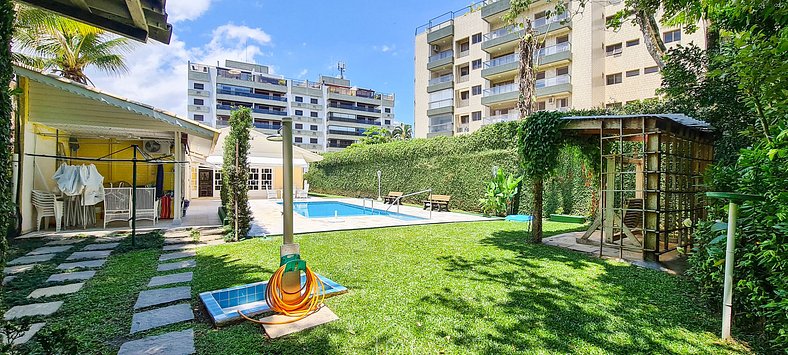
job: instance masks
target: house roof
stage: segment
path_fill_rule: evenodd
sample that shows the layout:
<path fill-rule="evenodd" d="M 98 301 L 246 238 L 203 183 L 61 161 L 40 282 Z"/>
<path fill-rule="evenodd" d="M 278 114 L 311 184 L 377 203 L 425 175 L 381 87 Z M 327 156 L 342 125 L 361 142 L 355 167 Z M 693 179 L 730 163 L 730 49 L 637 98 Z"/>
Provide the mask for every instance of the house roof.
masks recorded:
<path fill-rule="evenodd" d="M 249 161 L 253 164 L 280 166 L 283 164 L 283 146 L 282 142 L 268 141 L 268 135 L 252 129 L 249 156 Z M 297 146 L 293 146 L 293 153 L 294 165 L 305 166 L 309 163 L 323 160 L 322 156 Z M 225 139 L 229 135 L 230 127 L 221 128 L 218 142 L 210 155 L 207 159 L 207 162 L 216 165 L 221 165 L 223 159 L 224 143 Z"/>
<path fill-rule="evenodd" d="M 165 7 L 166 0 L 19 0 L 22 2 L 58 13 L 71 18 L 145 43 L 149 38 L 169 45 L 172 32 L 172 25 L 167 22 L 167 15 Z"/>
<path fill-rule="evenodd" d="M 713 128 L 710 124 L 682 114 L 635 114 L 633 115 L 612 115 L 590 116 L 572 116 L 562 117 L 566 120 L 588 120 L 611 119 L 643 118 L 655 118 L 669 120 L 686 127 L 706 132 L 712 131 Z"/>

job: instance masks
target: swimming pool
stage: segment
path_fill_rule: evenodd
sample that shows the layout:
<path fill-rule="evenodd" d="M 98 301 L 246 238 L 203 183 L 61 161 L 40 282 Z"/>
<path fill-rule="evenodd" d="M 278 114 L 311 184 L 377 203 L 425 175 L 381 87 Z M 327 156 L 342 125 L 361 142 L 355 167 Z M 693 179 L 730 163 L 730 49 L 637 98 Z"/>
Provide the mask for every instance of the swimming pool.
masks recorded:
<path fill-rule="evenodd" d="M 332 201 L 311 201 L 307 202 L 294 202 L 294 206 L 293 210 L 300 215 L 309 218 L 351 217 L 352 216 L 386 216 L 405 221 L 423 220 L 423 218 L 388 211 L 384 210 L 389 206 L 380 204 L 380 206 L 386 206 L 382 209 L 374 209 L 374 211 L 370 208 L 342 202 Z M 279 202 L 280 206 L 283 203 Z"/>

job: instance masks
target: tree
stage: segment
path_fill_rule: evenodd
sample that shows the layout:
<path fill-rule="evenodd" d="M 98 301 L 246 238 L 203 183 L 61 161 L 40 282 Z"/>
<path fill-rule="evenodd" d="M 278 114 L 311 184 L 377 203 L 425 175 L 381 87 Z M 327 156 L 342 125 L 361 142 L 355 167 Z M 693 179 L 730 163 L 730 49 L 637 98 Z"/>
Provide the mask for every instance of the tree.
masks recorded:
<path fill-rule="evenodd" d="M 392 141 L 392 135 L 390 131 L 384 128 L 377 126 L 371 126 L 363 132 L 364 137 L 363 137 L 357 142 L 350 146 L 367 145 L 374 144 L 387 143 Z"/>
<path fill-rule="evenodd" d="M 403 124 L 405 123 L 400 123 L 400 125 L 394 128 L 391 135 L 394 140 L 407 140 L 412 139 L 413 133 L 411 125 Z"/>
<path fill-rule="evenodd" d="M 225 238 L 236 241 L 241 237 L 246 237 L 250 228 L 251 212 L 248 202 L 248 190 L 249 168 L 248 157 L 250 146 L 252 123 L 251 110 L 246 107 L 241 107 L 232 111 L 229 123 L 230 131 L 224 142 L 222 173 L 222 189 L 221 194 L 224 207 L 231 224 Z"/>
<path fill-rule="evenodd" d="M 625 21 L 631 20 L 632 23 L 639 28 L 643 36 L 645 47 L 660 69 L 665 65 L 663 58 L 666 53 L 666 47 L 662 38 L 658 23 L 656 19 L 656 14 L 662 5 L 660 0 L 626 0 L 623 8 L 613 16 L 611 20 L 606 24 L 608 28 L 619 29 Z"/>
<path fill-rule="evenodd" d="M 11 96 L 8 91 L 13 77 L 13 71 L 11 63 L 11 45 L 15 10 L 12 1 L 3 1 L 0 5 L 0 50 L 0 84 L 3 88 L 4 93 L 0 97 L 0 146 L 0 267 L 4 267 L 7 248 L 6 232 L 9 228 L 14 215 L 15 205 L 13 198 L 12 170 L 11 125 L 13 121 Z"/>
<path fill-rule="evenodd" d="M 14 35 L 14 60 L 19 63 L 55 73 L 71 80 L 84 84 L 92 84 L 85 71 L 89 66 L 109 74 L 121 74 L 128 71 L 123 56 L 132 48 L 128 39 L 115 36 L 95 27 L 71 20 L 41 9 L 19 6 L 20 11 L 15 24 L 16 28 Z"/>

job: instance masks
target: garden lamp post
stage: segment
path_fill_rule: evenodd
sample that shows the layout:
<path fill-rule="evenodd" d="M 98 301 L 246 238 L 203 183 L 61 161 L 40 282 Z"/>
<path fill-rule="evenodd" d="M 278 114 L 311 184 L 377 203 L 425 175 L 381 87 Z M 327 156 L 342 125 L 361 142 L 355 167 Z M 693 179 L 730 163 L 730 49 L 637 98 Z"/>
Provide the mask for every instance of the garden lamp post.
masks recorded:
<path fill-rule="evenodd" d="M 724 288 L 723 295 L 722 328 L 721 337 L 726 340 L 731 338 L 732 307 L 733 295 L 733 274 L 735 241 L 735 233 L 737 225 L 738 209 L 738 204 L 747 201 L 755 201 L 765 199 L 761 196 L 735 193 L 717 192 L 707 192 L 706 196 L 711 198 L 726 199 L 729 201 L 729 213 L 727 227 L 727 238 L 725 258 Z"/>
<path fill-rule="evenodd" d="M 380 170 L 377 171 L 378 187 L 378 196 L 377 200 L 380 201 L 382 200 L 381 193 L 381 179 L 382 171 Z"/>

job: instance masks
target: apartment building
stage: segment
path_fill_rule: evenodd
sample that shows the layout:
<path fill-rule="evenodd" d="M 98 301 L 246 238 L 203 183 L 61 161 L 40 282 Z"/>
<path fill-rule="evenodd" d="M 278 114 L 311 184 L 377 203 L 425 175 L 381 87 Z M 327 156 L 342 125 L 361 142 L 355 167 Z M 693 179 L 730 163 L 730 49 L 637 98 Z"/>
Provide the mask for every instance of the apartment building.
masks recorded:
<path fill-rule="evenodd" d="M 314 152 L 338 151 L 359 140 L 368 127 L 381 126 L 390 130 L 397 124 L 394 118 L 394 94 L 377 93 L 373 90 L 354 87 L 349 80 L 320 75 L 319 81 L 295 80 L 272 74 L 267 66 L 226 60 L 224 67 L 192 63 L 188 64 L 188 118 L 219 128 L 227 126 L 232 107 L 242 106 L 251 108 L 255 129 L 268 134 L 274 134 L 281 126 L 282 119 L 286 116 L 292 117 L 294 144 Z"/>
<path fill-rule="evenodd" d="M 414 133 L 416 137 L 465 134 L 477 130 L 484 125 L 518 119 L 516 107 L 519 96 L 518 70 L 519 42 L 524 30 L 503 21 L 502 17 L 510 8 L 510 0 L 487 0 L 433 19 L 415 31 L 415 58 Z M 538 45 L 533 58 L 537 66 L 536 82 L 537 110 L 562 110 L 612 106 L 656 97 L 655 91 L 661 83 L 659 69 L 645 47 L 640 30 L 627 22 L 618 32 L 604 27 L 607 19 L 623 7 L 622 0 L 608 0 L 608 2 L 587 2 L 581 13 L 570 15 L 577 6 L 575 0 L 568 3 L 570 12 L 548 17 L 545 12 L 553 9 L 556 4 L 544 1 L 535 1 L 528 13 L 522 15 L 532 21 Z M 705 48 L 705 34 L 702 27 L 693 34 L 684 33 L 680 28 L 666 27 L 660 29 L 667 47 L 692 43 Z"/>

